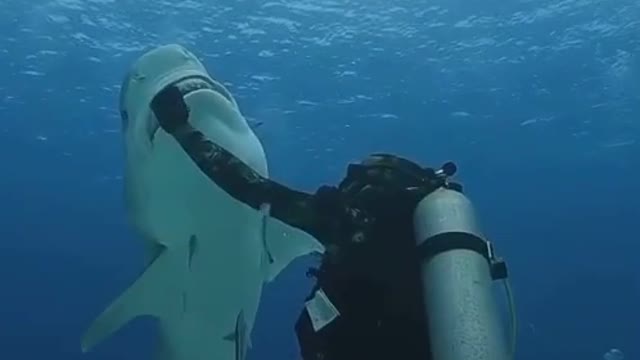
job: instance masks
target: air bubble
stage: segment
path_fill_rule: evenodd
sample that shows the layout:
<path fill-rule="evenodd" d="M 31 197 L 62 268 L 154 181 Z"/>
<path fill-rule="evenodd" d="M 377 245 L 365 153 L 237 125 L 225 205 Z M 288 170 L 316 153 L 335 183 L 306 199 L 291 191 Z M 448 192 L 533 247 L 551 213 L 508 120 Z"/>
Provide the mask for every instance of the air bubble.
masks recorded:
<path fill-rule="evenodd" d="M 613 348 L 609 350 L 603 355 L 603 360 L 624 360 L 624 354 L 621 350 L 614 348 Z"/>

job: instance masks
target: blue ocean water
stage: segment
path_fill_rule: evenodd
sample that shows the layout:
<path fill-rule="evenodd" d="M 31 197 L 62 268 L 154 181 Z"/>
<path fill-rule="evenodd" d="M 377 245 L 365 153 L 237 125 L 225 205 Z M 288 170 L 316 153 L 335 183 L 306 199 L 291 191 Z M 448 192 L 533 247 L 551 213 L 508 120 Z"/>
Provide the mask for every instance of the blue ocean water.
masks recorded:
<path fill-rule="evenodd" d="M 90 353 L 80 354 L 80 337 L 94 317 L 137 276 L 142 267 L 142 245 L 126 222 L 122 193 L 123 158 L 117 102 L 120 82 L 131 63 L 146 50 L 165 43 L 180 43 L 196 53 L 215 76 L 224 80 L 253 124 L 265 147 L 273 177 L 292 186 L 309 191 L 324 183 L 336 183 L 343 175 L 347 164 L 375 151 L 393 152 L 432 167 L 453 159 L 460 167 L 459 177 L 475 205 L 484 229 L 510 264 L 519 320 L 518 360 L 601 359 L 610 348 L 622 349 L 628 359 L 640 358 L 640 273 L 637 223 L 640 215 L 640 62 L 640 2 L 633 0 L 532 0 L 471 2 L 434 0 L 363 1 L 301 0 L 245 1 L 3 0 L 0 8 L 0 360 L 46 359 L 150 359 L 153 352 L 152 321 L 136 321 Z M 250 359 L 299 359 L 293 325 L 311 284 L 303 274 L 310 259 L 300 259 L 266 289 L 254 331 Z"/>

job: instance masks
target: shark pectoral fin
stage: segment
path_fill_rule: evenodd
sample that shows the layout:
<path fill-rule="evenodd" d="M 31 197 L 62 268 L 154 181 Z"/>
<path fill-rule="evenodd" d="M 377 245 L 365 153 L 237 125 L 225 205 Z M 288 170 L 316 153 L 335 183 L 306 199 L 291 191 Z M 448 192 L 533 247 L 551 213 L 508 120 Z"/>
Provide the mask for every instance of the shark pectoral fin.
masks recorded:
<path fill-rule="evenodd" d="M 109 336 L 130 321 L 139 316 L 148 315 L 156 316 L 169 306 L 170 296 L 168 296 L 170 279 L 176 275 L 169 272 L 175 271 L 175 259 L 172 259 L 171 252 L 165 247 L 149 265 L 138 279 L 106 309 L 93 322 L 83 337 L 82 346 L 82 351 L 86 352 Z"/>
<path fill-rule="evenodd" d="M 311 235 L 299 229 L 290 226 L 275 218 L 267 216 L 266 219 L 264 235 L 265 237 L 265 244 L 268 260 L 266 267 L 266 280 L 271 281 L 295 258 L 315 252 L 320 253 L 324 253 L 325 249 L 321 243 Z"/>

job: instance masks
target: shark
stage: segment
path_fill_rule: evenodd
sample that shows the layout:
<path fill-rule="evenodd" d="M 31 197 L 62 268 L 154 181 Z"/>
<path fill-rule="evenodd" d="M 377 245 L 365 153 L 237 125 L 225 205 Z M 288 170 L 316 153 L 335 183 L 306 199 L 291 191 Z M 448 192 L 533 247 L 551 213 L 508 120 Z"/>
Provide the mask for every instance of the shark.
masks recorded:
<path fill-rule="evenodd" d="M 150 316 L 156 319 L 159 335 L 155 358 L 159 360 L 245 360 L 264 284 L 273 280 L 294 259 L 307 254 L 324 252 L 324 246 L 310 234 L 292 227 L 269 215 L 269 203 L 257 210 L 235 199 L 203 174 L 174 139 L 161 128 L 150 107 L 153 98 L 166 86 L 177 84 L 182 90 L 184 101 L 190 109 L 189 122 L 214 142 L 223 147 L 262 176 L 268 177 L 267 159 L 262 144 L 241 112 L 235 99 L 225 86 L 209 74 L 202 62 L 190 51 L 177 43 L 152 48 L 134 62 L 122 85 L 120 100 L 125 156 L 124 184 L 126 211 L 130 224 L 143 241 L 145 253 L 144 270 L 90 325 L 82 340 L 82 351 L 89 351 L 132 320 L 141 316 Z"/>

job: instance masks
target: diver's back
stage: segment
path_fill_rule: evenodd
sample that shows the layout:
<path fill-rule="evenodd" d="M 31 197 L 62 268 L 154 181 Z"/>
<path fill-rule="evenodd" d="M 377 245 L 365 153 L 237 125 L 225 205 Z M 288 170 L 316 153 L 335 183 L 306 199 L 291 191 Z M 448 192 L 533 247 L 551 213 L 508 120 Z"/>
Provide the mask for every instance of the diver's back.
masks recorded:
<path fill-rule="evenodd" d="M 364 243 L 344 245 L 341 252 L 343 256 L 339 261 L 325 260 L 319 270 L 317 286 L 322 289 L 341 314 L 336 319 L 317 332 L 313 330 L 308 313 L 304 311 L 298 319 L 296 329 L 304 360 L 351 360 L 355 359 L 378 360 L 400 359 L 405 360 L 431 360 L 429 339 L 423 305 L 418 266 L 415 255 L 415 250 L 410 215 L 396 210 L 378 214 L 386 219 L 372 231 L 376 235 Z"/>

